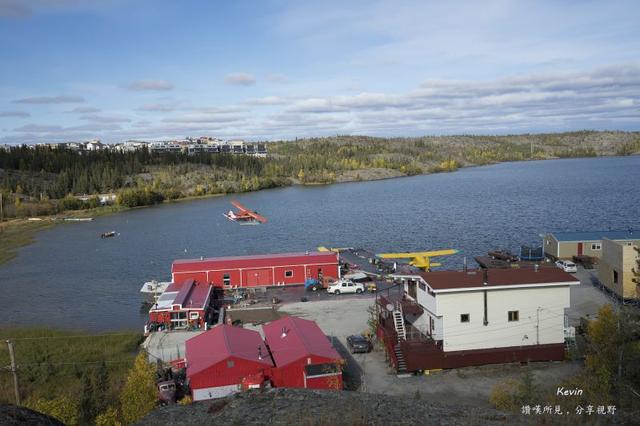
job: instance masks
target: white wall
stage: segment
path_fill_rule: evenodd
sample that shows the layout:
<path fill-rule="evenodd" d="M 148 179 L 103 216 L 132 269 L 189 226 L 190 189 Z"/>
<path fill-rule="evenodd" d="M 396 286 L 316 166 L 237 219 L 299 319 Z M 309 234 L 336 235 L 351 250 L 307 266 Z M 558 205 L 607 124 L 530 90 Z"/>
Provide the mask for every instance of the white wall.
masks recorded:
<path fill-rule="evenodd" d="M 442 315 L 444 340 L 443 345 L 444 351 L 453 351 L 541 344 L 564 343 L 564 309 L 569 307 L 569 285 L 566 286 L 501 290 L 488 288 L 487 293 L 488 326 L 483 325 L 484 309 L 483 291 L 472 291 L 453 293 L 441 293 L 436 296 L 438 303 L 438 312 Z M 519 320 L 512 322 L 508 321 L 508 311 L 519 311 Z M 461 323 L 460 314 L 470 314 L 469 323 Z M 539 337 L 537 340 L 537 326 L 539 322 Z M 538 307 L 542 308 L 537 312 Z"/>
<path fill-rule="evenodd" d="M 216 398 L 224 397 L 231 394 L 239 391 L 239 385 L 226 385 L 228 386 L 212 387 L 208 388 L 192 389 L 193 401 L 198 401 Z"/>

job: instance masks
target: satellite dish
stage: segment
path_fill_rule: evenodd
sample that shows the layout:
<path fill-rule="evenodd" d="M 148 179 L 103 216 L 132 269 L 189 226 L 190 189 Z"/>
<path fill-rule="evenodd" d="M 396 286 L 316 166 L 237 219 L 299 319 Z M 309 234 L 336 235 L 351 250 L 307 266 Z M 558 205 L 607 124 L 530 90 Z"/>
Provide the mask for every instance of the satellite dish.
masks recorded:
<path fill-rule="evenodd" d="M 394 308 L 393 304 L 390 303 L 386 305 L 386 309 L 391 312 L 395 309 Z"/>

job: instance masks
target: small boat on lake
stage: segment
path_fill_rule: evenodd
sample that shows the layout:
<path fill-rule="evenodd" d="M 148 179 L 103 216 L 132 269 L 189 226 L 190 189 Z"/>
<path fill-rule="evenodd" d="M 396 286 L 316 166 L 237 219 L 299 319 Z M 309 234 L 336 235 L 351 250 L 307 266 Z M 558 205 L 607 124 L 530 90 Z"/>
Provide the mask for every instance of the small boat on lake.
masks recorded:
<path fill-rule="evenodd" d="M 101 234 L 101 238 L 103 239 L 113 237 L 117 235 L 118 234 L 114 231 L 109 231 L 111 232 L 106 232 Z"/>

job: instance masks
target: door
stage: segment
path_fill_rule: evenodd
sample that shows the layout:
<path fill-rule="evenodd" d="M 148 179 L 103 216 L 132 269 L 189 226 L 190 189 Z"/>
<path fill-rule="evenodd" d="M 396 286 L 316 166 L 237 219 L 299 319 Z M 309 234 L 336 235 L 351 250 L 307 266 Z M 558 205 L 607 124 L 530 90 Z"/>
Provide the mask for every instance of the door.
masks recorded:
<path fill-rule="evenodd" d="M 580 256 L 583 254 L 583 244 L 581 241 L 577 246 L 577 255 Z"/>
<path fill-rule="evenodd" d="M 259 286 L 274 285 L 271 281 L 271 269 L 259 269 L 255 270 L 250 270 L 246 271 L 246 286 Z"/>

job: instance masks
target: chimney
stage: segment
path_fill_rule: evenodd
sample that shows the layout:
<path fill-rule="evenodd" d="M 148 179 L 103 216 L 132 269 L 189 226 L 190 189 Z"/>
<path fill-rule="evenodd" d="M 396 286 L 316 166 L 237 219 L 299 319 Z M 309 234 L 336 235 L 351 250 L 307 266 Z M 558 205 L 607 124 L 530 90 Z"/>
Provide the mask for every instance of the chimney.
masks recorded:
<path fill-rule="evenodd" d="M 483 269 L 483 285 L 485 285 L 486 286 L 488 282 L 488 269 L 484 268 Z"/>

